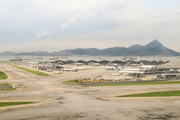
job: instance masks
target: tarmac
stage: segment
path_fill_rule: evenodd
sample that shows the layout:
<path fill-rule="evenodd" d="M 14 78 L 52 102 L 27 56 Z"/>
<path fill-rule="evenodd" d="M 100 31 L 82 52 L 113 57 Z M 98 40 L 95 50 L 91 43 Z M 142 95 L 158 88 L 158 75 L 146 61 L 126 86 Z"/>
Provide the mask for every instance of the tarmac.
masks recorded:
<path fill-rule="evenodd" d="M 0 63 L 0 70 L 7 74 L 9 78 L 5 80 L 0 80 L 0 84 L 5 83 L 11 83 L 18 90 L 10 91 L 0 91 L 0 102 L 23 101 L 30 101 L 34 102 L 33 104 L 14 106 L 0 107 L 0 119 L 3 120 L 180 120 L 180 97 L 142 97 L 138 98 L 128 97 L 116 97 L 122 95 L 139 93 L 161 91 L 180 90 L 180 84 L 153 85 L 120 86 L 105 87 L 83 87 L 79 85 L 70 86 L 62 83 L 62 82 L 79 78 L 92 78 L 100 75 L 104 76 L 110 74 L 116 73 L 116 71 L 109 71 L 104 69 L 104 66 L 91 67 L 90 69 L 76 72 L 64 72 L 61 74 L 45 77 L 35 75 L 18 69 L 4 63 Z"/>

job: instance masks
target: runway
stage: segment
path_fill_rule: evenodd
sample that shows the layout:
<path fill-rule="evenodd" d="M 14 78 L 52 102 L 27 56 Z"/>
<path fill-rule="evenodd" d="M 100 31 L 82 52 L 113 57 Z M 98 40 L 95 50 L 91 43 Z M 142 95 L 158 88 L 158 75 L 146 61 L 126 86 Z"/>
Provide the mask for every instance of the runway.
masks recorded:
<path fill-rule="evenodd" d="M 180 85 L 178 84 L 161 85 L 123 86 L 101 87 L 93 87 L 71 86 L 65 85 L 61 82 L 80 78 L 91 78 L 95 77 L 99 75 L 105 75 L 110 74 L 116 71 L 109 71 L 105 70 L 103 66 L 97 67 L 92 67 L 91 69 L 82 71 L 74 72 L 67 72 L 65 73 L 47 77 L 42 77 L 20 70 L 5 64 L 1 63 L 0 65 L 0 69 L 10 77 L 6 80 L 0 80 L 0 84 L 3 83 L 11 83 L 18 86 L 20 83 L 23 87 L 18 88 L 14 91 L 0 91 L 0 102 L 9 101 L 33 101 L 36 103 L 29 105 L 4 107 L 0 107 L 0 119 L 5 120 L 149 120 L 153 119 L 160 120 L 176 120 L 180 119 L 180 97 L 169 97 L 133 98 L 115 97 L 119 95 L 138 93 L 147 92 L 175 90 L 180 90 Z"/>

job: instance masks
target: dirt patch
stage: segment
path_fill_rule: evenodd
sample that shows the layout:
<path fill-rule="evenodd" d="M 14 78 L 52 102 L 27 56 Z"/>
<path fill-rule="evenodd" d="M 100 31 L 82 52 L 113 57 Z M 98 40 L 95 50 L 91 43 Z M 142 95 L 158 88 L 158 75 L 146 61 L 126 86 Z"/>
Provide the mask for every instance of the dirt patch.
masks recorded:
<path fill-rule="evenodd" d="M 54 99 L 57 100 L 66 99 L 63 97 L 61 97 L 59 98 Z"/>
<path fill-rule="evenodd" d="M 48 120 L 74 120 L 75 119 L 82 118 L 85 116 L 81 114 L 76 114 L 74 115 L 64 115 L 52 116 L 40 115 L 33 117 L 29 118 L 17 119 L 20 120 L 45 120 L 43 119 Z"/>
<path fill-rule="evenodd" d="M 99 98 L 95 98 L 98 100 L 106 101 L 110 101 L 110 100 Z"/>
<path fill-rule="evenodd" d="M 101 90 L 84 90 L 84 92 L 99 92 Z"/>
<path fill-rule="evenodd" d="M 59 101 L 60 104 L 65 104 L 63 102 Z"/>
<path fill-rule="evenodd" d="M 156 120 L 169 120 L 174 119 L 179 120 L 180 118 L 179 119 L 180 116 L 174 115 L 172 114 L 174 113 L 170 113 L 168 114 L 160 114 L 162 115 L 158 114 L 146 114 L 145 116 L 139 117 L 138 116 L 138 120 L 151 120 L 149 119 Z"/>
<path fill-rule="evenodd" d="M 20 89 L 24 88 L 23 89 L 27 88 L 27 87 L 20 83 L 11 83 L 11 85 L 15 87 L 17 89 L 22 88 Z"/>

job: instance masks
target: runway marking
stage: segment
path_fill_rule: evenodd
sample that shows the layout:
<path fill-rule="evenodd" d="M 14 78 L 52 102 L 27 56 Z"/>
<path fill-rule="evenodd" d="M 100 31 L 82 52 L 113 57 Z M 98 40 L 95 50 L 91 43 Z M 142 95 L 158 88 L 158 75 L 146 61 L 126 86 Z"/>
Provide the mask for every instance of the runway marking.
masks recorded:
<path fill-rule="evenodd" d="M 14 98 L 10 92 L 8 92 L 10 96 L 14 99 Z"/>

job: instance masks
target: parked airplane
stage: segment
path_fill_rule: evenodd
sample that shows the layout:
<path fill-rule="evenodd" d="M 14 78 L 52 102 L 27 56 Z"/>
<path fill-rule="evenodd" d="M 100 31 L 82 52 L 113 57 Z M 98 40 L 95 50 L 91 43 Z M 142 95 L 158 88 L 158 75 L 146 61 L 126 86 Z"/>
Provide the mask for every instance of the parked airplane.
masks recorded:
<path fill-rule="evenodd" d="M 122 66 L 123 71 L 122 69 L 122 71 L 116 66 L 117 71 L 121 73 L 126 73 L 139 74 L 144 74 L 145 70 L 143 69 L 126 69 Z"/>
<path fill-rule="evenodd" d="M 73 68 L 67 67 L 69 68 L 64 68 L 64 71 L 75 71 L 80 70 L 89 69 L 91 67 L 79 67 Z"/>
<path fill-rule="evenodd" d="M 148 66 L 144 67 L 139 67 L 139 69 L 125 69 L 123 65 L 121 66 L 122 68 L 122 72 L 117 66 L 116 68 L 118 72 L 125 73 L 139 74 L 155 74 L 159 73 L 157 69 L 157 66 L 156 68 Z"/>
<path fill-rule="evenodd" d="M 71 68 L 64 68 L 63 71 L 77 71 L 77 69 Z"/>
<path fill-rule="evenodd" d="M 140 64 L 129 64 L 129 66 L 136 67 L 140 66 L 138 65 Z"/>
<path fill-rule="evenodd" d="M 73 71 L 75 69 L 68 68 L 64 68 L 63 71 Z"/>
<path fill-rule="evenodd" d="M 86 66 L 88 67 L 84 67 L 84 69 L 89 69 L 91 67 Z"/>
<path fill-rule="evenodd" d="M 76 66 L 82 66 L 84 64 L 82 63 L 75 63 Z"/>
<path fill-rule="evenodd" d="M 139 68 L 142 69 L 157 69 L 157 65 L 144 65 L 142 62 L 141 65 Z"/>
<path fill-rule="evenodd" d="M 63 72 L 61 71 L 54 71 L 55 74 L 59 74 Z"/>
<path fill-rule="evenodd" d="M 100 66 L 102 64 L 98 63 L 93 63 L 93 66 Z"/>
<path fill-rule="evenodd" d="M 79 67 L 77 68 L 73 68 L 79 70 L 84 70 L 86 68 L 84 67 Z"/>
<path fill-rule="evenodd" d="M 107 70 L 114 70 L 114 67 L 113 66 L 109 66 L 104 68 Z"/>
<path fill-rule="evenodd" d="M 126 69 L 122 64 L 121 67 L 123 70 L 124 71 L 138 71 L 140 69 Z"/>

